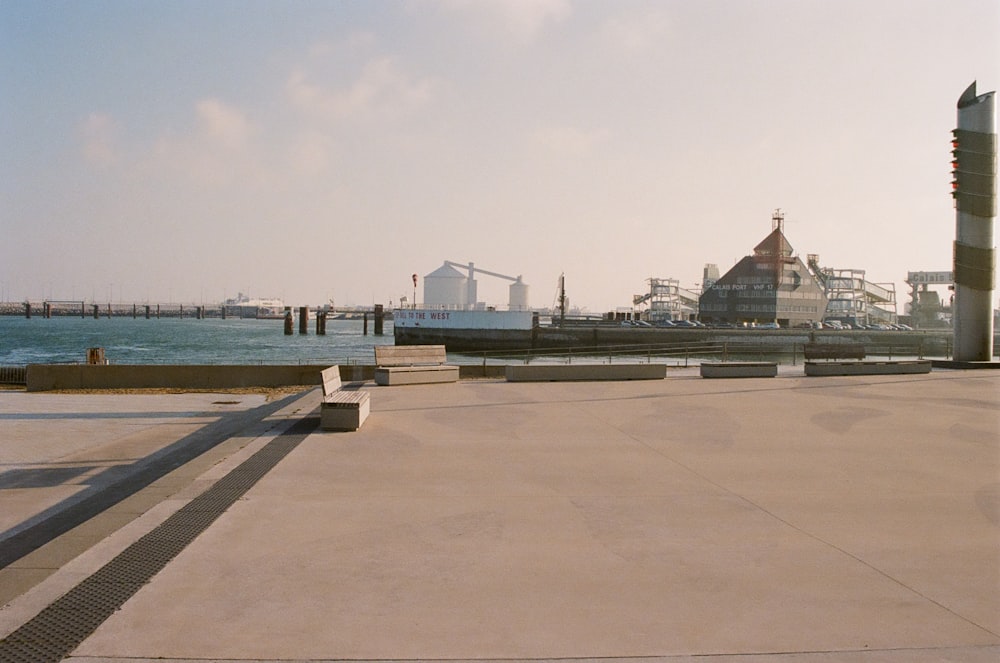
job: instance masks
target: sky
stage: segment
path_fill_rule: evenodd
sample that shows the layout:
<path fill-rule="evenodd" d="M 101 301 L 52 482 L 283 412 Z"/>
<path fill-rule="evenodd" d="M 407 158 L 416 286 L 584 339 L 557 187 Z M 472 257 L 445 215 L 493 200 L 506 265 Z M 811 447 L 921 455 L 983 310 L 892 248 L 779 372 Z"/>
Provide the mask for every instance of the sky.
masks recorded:
<path fill-rule="evenodd" d="M 697 290 L 706 262 L 728 270 L 770 232 L 773 210 L 783 210 L 785 235 L 798 255 L 817 254 L 825 267 L 864 269 L 870 281 L 894 283 L 902 314 L 908 270 L 950 271 L 956 219 L 950 194 L 950 142 L 959 95 L 975 80 L 981 94 L 1000 86 L 1000 4 L 994 0 L 445 0 L 380 1 L 0 0 L 0 299 L 215 303 L 238 294 L 283 298 L 288 305 L 396 305 L 414 292 L 411 274 L 429 275 L 448 260 L 523 279 L 533 308 L 553 306 L 562 273 L 570 304 L 596 313 L 629 306 L 651 278 L 671 278 Z M 506 305 L 509 281 L 481 274 L 478 293 L 489 305 Z"/>

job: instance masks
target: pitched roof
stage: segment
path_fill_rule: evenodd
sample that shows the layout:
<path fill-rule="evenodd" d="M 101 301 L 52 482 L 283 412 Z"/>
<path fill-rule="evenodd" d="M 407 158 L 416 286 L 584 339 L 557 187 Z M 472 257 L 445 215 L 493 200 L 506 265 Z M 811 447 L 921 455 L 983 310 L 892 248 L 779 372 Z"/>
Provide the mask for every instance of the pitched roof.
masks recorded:
<path fill-rule="evenodd" d="M 776 228 L 762 241 L 753 249 L 756 256 L 785 257 L 792 257 L 793 249 L 783 234 L 780 229 Z"/>
<path fill-rule="evenodd" d="M 465 278 L 465 275 L 450 265 L 446 263 L 433 272 L 423 278 Z"/>

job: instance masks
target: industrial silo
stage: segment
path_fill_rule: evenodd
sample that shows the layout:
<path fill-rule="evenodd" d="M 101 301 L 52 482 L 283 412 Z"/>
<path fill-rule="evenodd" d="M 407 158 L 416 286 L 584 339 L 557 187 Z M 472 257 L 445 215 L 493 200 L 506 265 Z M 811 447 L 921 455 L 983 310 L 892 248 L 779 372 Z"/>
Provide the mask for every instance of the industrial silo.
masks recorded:
<path fill-rule="evenodd" d="M 424 277 L 424 307 L 435 308 L 462 309 L 466 307 L 468 292 L 468 280 L 466 276 L 450 265 L 446 263 L 438 269 Z"/>
<path fill-rule="evenodd" d="M 529 300 L 529 286 L 523 282 L 521 276 L 518 276 L 515 282 L 509 286 L 509 310 L 526 310 L 530 309 Z"/>

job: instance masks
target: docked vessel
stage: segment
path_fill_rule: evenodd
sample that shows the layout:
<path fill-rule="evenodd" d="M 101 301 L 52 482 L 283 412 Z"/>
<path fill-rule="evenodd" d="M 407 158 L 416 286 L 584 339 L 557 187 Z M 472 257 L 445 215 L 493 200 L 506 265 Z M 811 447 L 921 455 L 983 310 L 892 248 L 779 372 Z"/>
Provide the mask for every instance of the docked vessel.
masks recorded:
<path fill-rule="evenodd" d="M 275 319 L 283 319 L 285 312 L 285 305 L 283 300 L 275 298 L 250 298 L 239 292 L 236 298 L 226 300 L 225 305 L 227 314 L 236 315 L 242 318 Z"/>

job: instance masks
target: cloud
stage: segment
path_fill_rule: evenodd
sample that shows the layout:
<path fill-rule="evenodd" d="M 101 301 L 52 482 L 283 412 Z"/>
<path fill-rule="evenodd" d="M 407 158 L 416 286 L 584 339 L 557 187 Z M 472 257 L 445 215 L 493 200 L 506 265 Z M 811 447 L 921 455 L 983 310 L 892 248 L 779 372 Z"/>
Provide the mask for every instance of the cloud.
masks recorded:
<path fill-rule="evenodd" d="M 202 135 L 207 139 L 215 143 L 231 148 L 239 148 L 245 146 L 252 132 L 252 128 L 244 113 L 215 99 L 208 99 L 197 102 L 196 109 Z"/>
<path fill-rule="evenodd" d="M 570 126 L 555 126 L 538 129 L 533 136 L 535 142 L 556 156 L 567 158 L 581 158 L 591 155 L 596 147 L 606 139 L 608 134 L 607 130 L 586 130 Z"/>
<path fill-rule="evenodd" d="M 507 33 L 517 38 L 527 40 L 535 37 L 550 23 L 556 23 L 566 20 L 572 13 L 572 6 L 569 0 L 442 0 L 436 5 L 446 10 L 470 16 L 488 26 L 504 28 Z"/>
<path fill-rule="evenodd" d="M 418 79 L 407 76 L 390 57 L 382 57 L 370 61 L 363 67 L 358 76 L 350 85 L 339 88 L 324 86 L 315 82 L 301 69 L 294 70 L 285 85 L 290 103 L 309 114 L 340 119 L 356 118 L 371 114 L 394 115 L 423 106 L 432 98 L 433 83 L 431 79 Z"/>
<path fill-rule="evenodd" d="M 173 173 L 202 184 L 215 187 L 239 181 L 246 181 L 257 172 L 259 159 L 255 158 L 253 138 L 258 130 L 242 110 L 216 99 L 210 98 L 198 101 L 194 107 L 196 130 L 186 134 L 167 134 L 159 137 L 154 144 L 151 164 L 154 169 Z"/>
<path fill-rule="evenodd" d="M 83 154 L 87 161 L 98 166 L 108 166 L 114 163 L 118 158 L 115 136 L 116 132 L 116 127 L 113 119 L 108 115 L 100 113 L 92 113 L 82 122 L 79 131 L 83 141 Z"/>
<path fill-rule="evenodd" d="M 601 32 L 606 42 L 616 49 L 634 54 L 646 53 L 666 41 L 671 34 L 672 20 L 665 10 L 657 8 L 647 12 L 616 16 L 608 19 L 602 27 Z"/>

